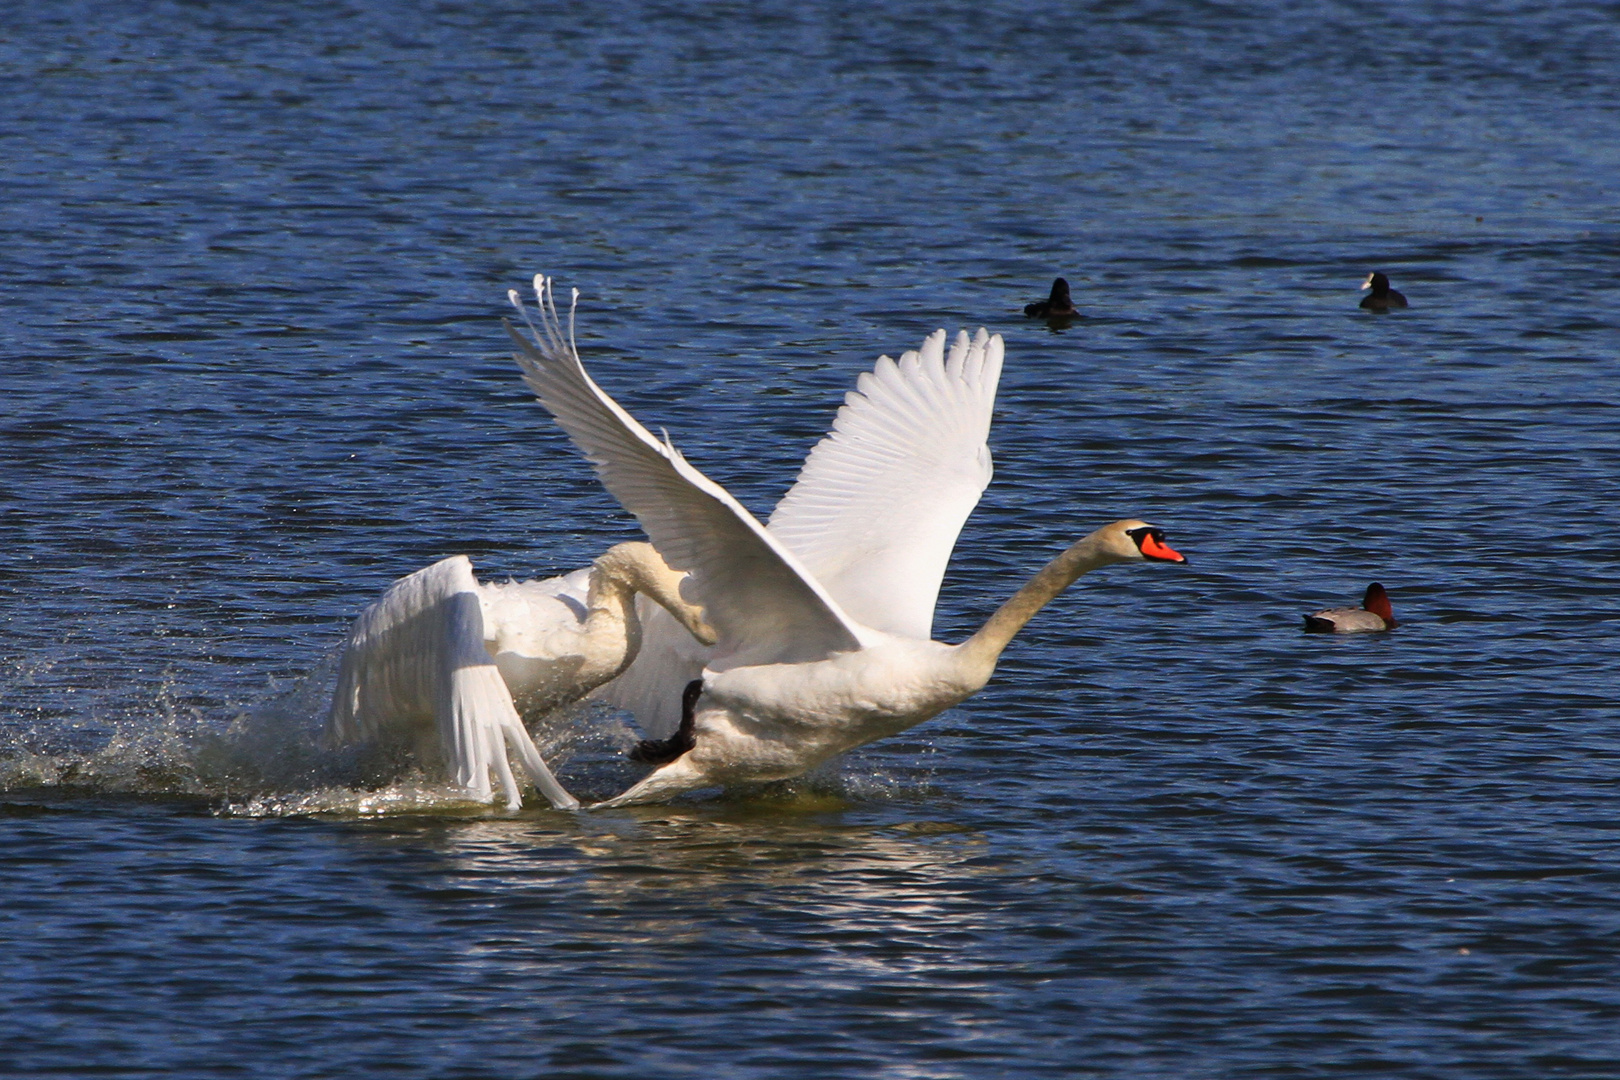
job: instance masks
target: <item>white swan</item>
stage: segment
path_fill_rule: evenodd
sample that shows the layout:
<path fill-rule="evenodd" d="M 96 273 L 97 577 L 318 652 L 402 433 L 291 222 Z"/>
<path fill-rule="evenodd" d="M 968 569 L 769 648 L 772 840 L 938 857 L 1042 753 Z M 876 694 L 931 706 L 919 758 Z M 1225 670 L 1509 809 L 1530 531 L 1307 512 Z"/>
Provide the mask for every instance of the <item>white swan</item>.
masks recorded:
<path fill-rule="evenodd" d="M 634 596 L 643 592 L 669 611 L 684 629 L 709 644 L 716 639 L 698 609 L 680 598 L 679 583 L 684 575 L 668 568 L 649 543 L 633 542 L 614 546 L 589 567 L 565 576 L 539 581 L 479 584 L 467 556 L 450 557 L 399 580 L 357 618 L 347 639 L 324 736 L 330 746 L 369 740 L 391 730 L 428 738 L 436 729 L 439 756 L 453 781 L 478 801 L 491 801 L 490 771 L 495 771 L 510 809 L 522 804 L 506 749 L 516 752 L 541 794 L 557 809 L 575 809 L 579 804 L 552 776 L 524 727 L 518 710 L 535 715 L 572 703 L 621 672 L 637 652 L 642 634 Z"/>
<path fill-rule="evenodd" d="M 862 374 L 835 418 L 832 431 L 811 450 L 794 485 L 777 505 L 766 527 L 832 595 L 847 615 L 869 626 L 915 637 L 930 637 L 938 590 L 957 537 L 993 475 L 988 437 L 1001 367 L 1001 348 L 982 332 L 976 344 L 960 333 L 947 360 L 945 331 L 939 330 L 897 361 L 881 356 L 871 372 Z M 643 730 L 658 738 L 673 735 L 682 719 L 683 688 L 699 679 L 711 655 L 664 612 L 642 599 L 643 646 L 627 670 L 590 696 L 633 713 Z"/>
<path fill-rule="evenodd" d="M 534 325 L 515 290 L 508 294 L 535 336 L 532 342 L 508 325 L 526 381 L 593 464 L 603 484 L 638 520 L 671 567 L 692 573 L 686 587 L 719 635 L 670 748 L 680 754 L 601 807 L 653 801 L 702 787 L 789 778 L 858 745 L 904 730 L 967 698 L 987 682 L 1004 647 L 1036 611 L 1085 572 L 1118 561 L 1186 561 L 1163 542 L 1163 531 L 1137 520 L 1114 522 L 1079 541 L 1045 567 L 968 640 L 954 647 L 929 640 L 934 599 L 958 529 L 936 507 L 960 487 L 975 503 L 990 466 L 983 445 L 1003 352 L 1001 337 L 960 335 L 947 361 L 938 346 L 910 362 L 927 370 L 891 431 L 871 431 L 867 439 L 824 440 L 808 460 L 799 486 L 785 498 L 770 532 L 726 492 L 639 424 L 591 380 L 558 322 L 548 278 L 535 278 L 541 326 Z M 863 396 L 884 390 L 880 369 L 858 386 Z M 972 480 L 959 484 L 963 454 L 977 463 Z M 936 492 L 931 462 L 941 463 L 942 482 Z M 862 411 L 855 394 L 845 410 Z"/>

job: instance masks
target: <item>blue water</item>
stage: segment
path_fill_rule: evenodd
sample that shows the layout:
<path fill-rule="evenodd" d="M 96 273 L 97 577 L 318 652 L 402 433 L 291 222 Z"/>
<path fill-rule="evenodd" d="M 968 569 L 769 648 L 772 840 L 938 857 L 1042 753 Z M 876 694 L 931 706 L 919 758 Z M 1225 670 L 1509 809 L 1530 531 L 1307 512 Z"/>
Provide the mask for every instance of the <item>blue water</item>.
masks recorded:
<path fill-rule="evenodd" d="M 1609 3 L 1219 4 L 388 5 L 35 4 L 0 23 L 0 1073 L 22 1077 L 1620 1077 L 1620 554 L 1620 9 Z M 1083 580 L 1018 637 L 989 688 L 954 711 L 790 785 L 589 816 L 470 808 L 404 762 L 322 752 L 313 740 L 347 623 L 395 577 L 459 551 L 492 579 L 565 572 L 637 531 L 522 388 L 499 325 L 506 293 L 540 270 L 581 291 L 580 348 L 605 387 L 763 516 L 860 371 L 942 326 L 1002 332 L 1009 355 L 992 440 L 998 472 L 947 573 L 935 635 L 955 641 L 1072 538 L 1126 514 L 1160 523 L 1191 566 L 1116 568 Z M 583 709 L 535 725 L 561 779 L 583 797 L 624 787 L 625 718 Z M 1301 614 L 1356 600 L 1371 579 L 1389 587 L 1402 626 L 1390 635 L 1303 636 Z M 1062 273 L 1087 317 L 1056 329 L 1019 314 Z M 1356 285 L 1381 269 L 1413 306 L 1385 316 L 1359 311 Z"/>

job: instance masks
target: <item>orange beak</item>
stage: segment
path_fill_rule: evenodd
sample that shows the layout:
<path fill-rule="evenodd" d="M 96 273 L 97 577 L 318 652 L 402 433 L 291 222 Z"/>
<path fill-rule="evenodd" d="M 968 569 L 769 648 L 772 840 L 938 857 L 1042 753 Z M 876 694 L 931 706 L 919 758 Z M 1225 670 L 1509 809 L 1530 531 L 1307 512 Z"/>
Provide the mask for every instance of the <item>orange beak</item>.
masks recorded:
<path fill-rule="evenodd" d="M 1165 544 L 1158 542 L 1151 533 L 1143 536 L 1139 546 L 1144 558 L 1179 563 L 1187 562 L 1186 558 Z"/>

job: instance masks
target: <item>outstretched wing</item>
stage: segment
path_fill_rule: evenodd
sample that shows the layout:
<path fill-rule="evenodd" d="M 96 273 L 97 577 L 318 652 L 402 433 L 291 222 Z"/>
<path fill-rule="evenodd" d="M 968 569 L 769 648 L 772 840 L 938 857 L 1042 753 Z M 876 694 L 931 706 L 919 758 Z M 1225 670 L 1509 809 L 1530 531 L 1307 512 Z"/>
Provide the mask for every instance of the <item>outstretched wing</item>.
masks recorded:
<path fill-rule="evenodd" d="M 869 627 L 910 637 L 931 638 L 935 605 L 945 570 L 961 528 L 993 476 L 987 440 L 1004 353 L 1002 339 L 981 329 L 972 341 L 961 331 L 946 357 L 944 329 L 926 338 L 920 351 L 905 352 L 897 362 L 881 356 L 871 374 L 862 374 L 835 418 L 833 430 L 812 449 L 796 482 L 775 508 L 768 526 L 853 619 Z"/>
<path fill-rule="evenodd" d="M 710 666 L 721 668 L 750 664 L 812 661 L 863 646 L 869 634 L 849 618 L 800 562 L 724 489 L 687 462 L 668 441 L 660 442 L 593 382 L 582 366 L 572 339 L 563 335 L 557 320 L 549 278 L 535 277 L 540 324 L 537 328 L 515 290 L 508 294 L 534 335 L 531 341 L 506 324 L 518 350 L 514 355 L 530 387 L 594 466 L 602 483 L 637 519 L 670 568 L 691 572 L 688 584 L 719 636 Z"/>

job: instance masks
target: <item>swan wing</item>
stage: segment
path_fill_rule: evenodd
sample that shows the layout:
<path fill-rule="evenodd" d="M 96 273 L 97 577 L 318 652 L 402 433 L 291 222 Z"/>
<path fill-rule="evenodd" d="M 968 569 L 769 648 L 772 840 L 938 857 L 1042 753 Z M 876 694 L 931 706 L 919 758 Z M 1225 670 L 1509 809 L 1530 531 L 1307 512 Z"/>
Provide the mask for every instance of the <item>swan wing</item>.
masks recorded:
<path fill-rule="evenodd" d="M 572 808 L 578 805 L 547 769 L 516 711 L 509 692 L 484 644 L 484 623 L 478 585 L 469 559 L 455 555 L 398 580 L 356 620 L 345 647 L 326 728 L 326 742 L 339 745 L 376 738 L 386 732 L 430 721 L 437 725 L 446 769 L 455 783 L 483 802 L 492 798 L 490 771 L 495 770 L 509 805 L 519 805 L 518 789 L 507 756 L 508 747 L 519 756 L 541 793 L 557 808 Z"/>
<path fill-rule="evenodd" d="M 754 516 L 721 487 L 688 463 L 670 442 L 657 440 L 594 382 L 584 370 L 571 337 L 564 337 L 557 318 L 549 278 L 535 277 L 540 324 L 537 328 L 515 290 L 508 294 L 533 333 L 533 341 L 506 324 L 518 350 L 514 355 L 530 387 L 593 465 L 604 486 L 635 517 L 670 567 L 692 574 L 685 587 L 691 589 L 720 638 L 710 663 L 718 668 L 750 664 L 812 661 L 863 646 L 870 634 L 853 622 L 784 545 L 772 537 Z"/>
<path fill-rule="evenodd" d="M 482 629 L 461 624 L 458 631 L 477 633 L 474 641 L 457 641 L 444 605 L 460 593 L 475 593 L 478 587 L 469 558 L 454 555 L 397 580 L 357 617 L 346 640 L 325 732 L 327 743 L 341 745 L 370 740 L 419 722 L 433 720 L 438 675 L 444 656 L 467 653 L 474 645 L 482 650 Z"/>
<path fill-rule="evenodd" d="M 935 605 L 945 569 L 961 529 L 992 477 L 992 461 L 987 441 L 1004 354 L 1003 339 L 980 329 L 975 339 L 961 331 L 946 355 L 946 331 L 938 331 L 897 361 L 881 356 L 872 372 L 861 375 L 836 416 L 832 431 L 812 449 L 795 483 L 775 508 L 768 526 L 856 622 L 875 629 L 916 638 L 931 638 Z"/>
<path fill-rule="evenodd" d="M 461 591 L 441 603 L 446 633 L 436 709 L 447 767 L 453 779 L 483 801 L 490 797 L 489 771 L 493 769 L 501 783 L 508 807 L 515 809 L 522 804 L 507 752 L 516 753 L 541 794 L 557 809 L 576 809 L 579 803 L 560 785 L 544 762 L 516 710 L 510 691 L 484 646 L 483 607 L 477 592 Z"/>

